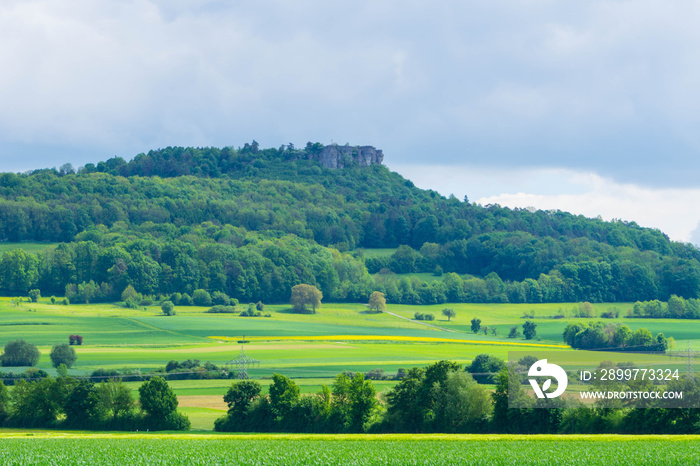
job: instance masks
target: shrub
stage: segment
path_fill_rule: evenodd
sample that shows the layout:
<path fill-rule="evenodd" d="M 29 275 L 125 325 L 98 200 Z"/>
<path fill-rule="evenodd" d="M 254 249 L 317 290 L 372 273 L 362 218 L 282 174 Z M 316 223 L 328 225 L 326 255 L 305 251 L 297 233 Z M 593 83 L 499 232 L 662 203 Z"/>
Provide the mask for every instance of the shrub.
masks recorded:
<path fill-rule="evenodd" d="M 209 313 L 237 313 L 238 309 L 237 308 L 233 306 L 216 305 L 204 312 Z"/>
<path fill-rule="evenodd" d="M 200 306 L 212 306 L 212 297 L 207 291 L 202 289 L 199 289 L 194 291 L 192 298 L 195 305 Z"/>
<path fill-rule="evenodd" d="M 172 302 L 170 301 L 165 301 L 161 304 L 161 308 L 164 315 L 168 316 L 175 315 L 174 306 Z"/>
<path fill-rule="evenodd" d="M 177 305 L 187 306 L 191 306 L 193 305 L 193 301 L 191 297 L 186 293 L 185 293 L 181 295 L 180 301 Z"/>
<path fill-rule="evenodd" d="M 35 366 L 38 362 L 40 356 L 40 352 L 35 345 L 19 338 L 18 340 L 10 341 L 5 345 L 3 354 L 0 358 L 1 365 L 5 367 L 28 366 Z"/>
<path fill-rule="evenodd" d="M 50 357 L 52 362 L 52 366 L 55 368 L 59 367 L 61 364 L 65 364 L 69 368 L 74 364 L 77 359 L 77 356 L 75 351 L 69 344 L 63 343 L 62 344 L 54 345 L 51 350 Z"/>
<path fill-rule="evenodd" d="M 226 306 L 230 305 L 230 299 L 228 295 L 224 293 L 217 291 L 215 291 L 211 296 L 213 304 L 218 305 Z"/>
<path fill-rule="evenodd" d="M 31 301 L 32 302 L 36 303 L 41 298 L 41 294 L 39 289 L 33 289 L 29 291 L 28 296 L 30 297 Z"/>
<path fill-rule="evenodd" d="M 140 307 L 141 306 L 149 306 L 153 305 L 154 302 L 152 298 L 148 297 L 144 298 L 139 302 Z"/>
<path fill-rule="evenodd" d="M 74 345 L 82 345 L 82 343 L 83 337 L 79 335 L 69 335 L 69 343 L 71 346 Z"/>

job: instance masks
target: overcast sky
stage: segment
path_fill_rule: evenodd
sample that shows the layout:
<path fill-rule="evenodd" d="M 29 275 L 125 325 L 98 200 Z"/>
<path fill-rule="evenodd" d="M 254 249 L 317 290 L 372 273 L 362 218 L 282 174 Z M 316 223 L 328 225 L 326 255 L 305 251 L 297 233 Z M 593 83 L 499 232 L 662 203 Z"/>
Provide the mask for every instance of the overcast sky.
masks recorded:
<path fill-rule="evenodd" d="M 79 0 L 2 0 L 0 7 L 0 170 L 9 171 L 94 162 L 118 155 L 128 159 L 140 152 L 171 145 L 238 146 L 255 139 L 264 147 L 311 141 L 374 145 L 384 150 L 386 164 L 422 186 L 482 203 L 562 209 L 590 216 L 626 219 L 660 229 L 676 240 L 700 243 L 700 156 L 700 85 L 700 3 L 691 1 L 438 1 L 335 1 Z"/>

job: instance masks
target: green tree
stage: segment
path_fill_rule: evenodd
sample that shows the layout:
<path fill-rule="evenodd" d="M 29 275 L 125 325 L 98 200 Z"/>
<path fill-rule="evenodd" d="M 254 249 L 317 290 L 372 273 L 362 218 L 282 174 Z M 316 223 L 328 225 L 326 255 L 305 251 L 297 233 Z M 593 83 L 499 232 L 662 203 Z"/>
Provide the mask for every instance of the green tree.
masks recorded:
<path fill-rule="evenodd" d="M 286 376 L 278 374 L 273 374 L 273 381 L 269 389 L 269 396 L 271 408 L 279 421 L 288 415 L 295 403 L 299 400 L 300 394 L 300 390 L 296 383 Z"/>
<path fill-rule="evenodd" d="M 10 396 L 6 387 L 2 380 L 0 380 L 0 421 L 3 422 L 6 420 L 9 415 L 10 411 Z"/>
<path fill-rule="evenodd" d="M 98 406 L 98 398 L 94 382 L 87 380 L 82 380 L 73 388 L 64 405 L 64 411 L 66 415 L 66 424 L 71 427 L 78 428 L 82 427 L 89 428 L 102 419 L 105 413 Z"/>
<path fill-rule="evenodd" d="M 472 332 L 476 334 L 477 333 L 479 332 L 481 325 L 481 320 L 475 317 L 471 321 L 471 328 Z"/>
<path fill-rule="evenodd" d="M 38 301 L 40 298 L 41 300 L 41 294 L 39 289 L 33 289 L 29 291 L 28 295 L 33 303 L 39 302 Z"/>
<path fill-rule="evenodd" d="M 453 371 L 448 373 L 444 386 L 437 389 L 434 395 L 436 400 L 435 407 L 435 428 L 442 432 L 463 432 L 471 430 L 480 430 L 484 428 L 491 413 L 493 404 L 490 399 L 488 391 L 476 383 L 470 375 L 464 372 Z"/>
<path fill-rule="evenodd" d="M 142 384 L 139 388 L 139 401 L 142 409 L 149 415 L 159 419 L 163 419 L 176 410 L 178 405 L 177 397 L 163 377 L 155 377 Z"/>
<path fill-rule="evenodd" d="M 528 320 L 523 325 L 523 334 L 525 337 L 525 339 L 529 340 L 533 339 L 536 335 L 536 329 L 537 325 L 532 321 Z"/>
<path fill-rule="evenodd" d="M 489 384 L 494 383 L 495 377 L 506 365 L 504 361 L 498 357 L 487 354 L 479 354 L 474 359 L 470 365 L 466 369 L 467 372 L 471 373 L 475 381 L 482 384 L 488 383 Z"/>
<path fill-rule="evenodd" d="M 6 342 L 4 349 L 4 353 L 0 357 L 0 361 L 3 367 L 22 366 L 34 366 L 39 362 L 40 353 L 35 345 L 22 339 Z"/>
<path fill-rule="evenodd" d="M 314 286 L 306 284 L 299 284 L 291 288 L 291 302 L 296 312 L 305 313 L 307 312 L 307 307 L 311 306 L 312 313 L 316 313 L 316 309 L 321 306 L 321 301 L 323 296 L 320 290 L 319 290 Z"/>
<path fill-rule="evenodd" d="M 68 376 L 68 367 L 65 363 L 61 363 L 56 369 L 59 376 L 64 378 Z"/>
<path fill-rule="evenodd" d="M 174 315 L 175 311 L 174 310 L 174 304 L 170 301 L 164 301 L 161 305 L 161 309 L 164 315 L 169 316 Z"/>
<path fill-rule="evenodd" d="M 65 364 L 69 368 L 74 364 L 77 359 L 77 356 L 74 348 L 66 343 L 59 344 L 53 345 L 52 349 L 50 353 L 50 357 L 52 364 L 54 368 L 58 368 L 61 364 Z"/>
<path fill-rule="evenodd" d="M 448 321 L 450 321 L 450 319 L 455 317 L 456 314 L 454 310 L 450 308 L 446 308 L 442 310 L 442 314 L 448 318 Z"/>
<path fill-rule="evenodd" d="M 370 296 L 369 301 L 369 310 L 376 312 L 382 312 L 386 311 L 386 300 L 384 294 L 378 291 L 374 291 Z"/>
<path fill-rule="evenodd" d="M 120 380 L 112 378 L 107 381 L 100 383 L 97 387 L 97 397 L 99 408 L 112 415 L 112 419 L 115 420 L 121 415 L 129 413 L 133 408 L 135 404 L 131 390 Z"/>
<path fill-rule="evenodd" d="M 260 396 L 262 389 L 259 382 L 250 380 L 241 380 L 243 381 L 234 382 L 224 396 L 224 402 L 226 402 L 228 406 L 228 413 L 240 419 L 242 419 L 254 400 Z"/>
<path fill-rule="evenodd" d="M 202 289 L 198 289 L 193 292 L 192 298 L 195 305 L 200 306 L 212 306 L 212 299 L 210 294 L 206 290 Z"/>

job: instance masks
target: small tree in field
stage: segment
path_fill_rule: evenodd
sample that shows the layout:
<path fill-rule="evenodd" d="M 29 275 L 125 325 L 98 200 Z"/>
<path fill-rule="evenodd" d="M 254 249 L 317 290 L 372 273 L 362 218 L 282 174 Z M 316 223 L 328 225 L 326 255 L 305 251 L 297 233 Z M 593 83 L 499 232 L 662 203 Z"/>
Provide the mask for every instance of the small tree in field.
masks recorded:
<path fill-rule="evenodd" d="M 173 303 L 170 301 L 166 301 L 161 304 L 161 308 L 164 315 L 169 316 L 173 315 L 175 314 L 174 307 Z"/>
<path fill-rule="evenodd" d="M 291 302 L 296 312 L 307 313 L 307 308 L 311 306 L 312 313 L 316 313 L 316 308 L 321 306 L 322 293 L 314 286 L 306 284 L 301 284 L 293 287 L 291 291 Z"/>
<path fill-rule="evenodd" d="M 525 339 L 529 340 L 533 339 L 536 335 L 536 326 L 537 326 L 534 322 L 527 320 L 523 325 L 523 334 L 525 337 Z"/>
<path fill-rule="evenodd" d="M 18 340 L 10 341 L 4 346 L 4 352 L 0 358 L 2 366 L 35 366 L 38 362 L 40 356 L 40 352 L 35 345 L 19 338 Z"/>
<path fill-rule="evenodd" d="M 31 289 L 28 294 L 32 302 L 36 303 L 41 298 L 41 294 L 39 289 Z"/>
<path fill-rule="evenodd" d="M 382 312 L 386 311 L 386 300 L 383 293 L 376 291 L 371 294 L 369 301 L 369 310 L 377 312 Z"/>
<path fill-rule="evenodd" d="M 61 344 L 53 345 L 50 355 L 53 367 L 56 368 L 63 364 L 64 364 L 69 368 L 74 364 L 77 359 L 77 356 L 75 351 L 69 344 L 63 343 Z"/>
<path fill-rule="evenodd" d="M 449 308 L 447 308 L 442 310 L 442 314 L 448 318 L 448 321 L 456 315 L 454 310 Z"/>
<path fill-rule="evenodd" d="M 481 327 L 481 320 L 477 318 L 473 318 L 471 321 L 471 329 L 474 334 L 478 333 Z"/>

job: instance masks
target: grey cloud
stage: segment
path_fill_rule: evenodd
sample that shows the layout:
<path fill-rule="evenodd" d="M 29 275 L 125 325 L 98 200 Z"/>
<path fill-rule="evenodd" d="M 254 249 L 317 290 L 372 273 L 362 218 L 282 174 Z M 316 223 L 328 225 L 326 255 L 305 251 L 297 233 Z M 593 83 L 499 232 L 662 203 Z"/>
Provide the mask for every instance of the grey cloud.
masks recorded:
<path fill-rule="evenodd" d="M 696 56 L 700 33 L 695 26 L 700 8 L 691 3 L 595 1 L 575 4 L 545 1 L 471 2 L 269 2 L 44 0 L 0 4 L 0 58 L 8 65 L 0 78 L 0 161 L 7 167 L 20 154 L 38 154 L 24 159 L 45 166 L 98 160 L 117 154 L 128 158 L 141 151 L 169 145 L 240 145 L 254 138 L 266 146 L 310 141 L 373 144 L 384 149 L 388 161 L 520 167 L 565 167 L 590 170 L 622 180 L 661 185 L 695 184 L 694 174 L 700 166 L 697 105 L 700 68 Z"/>

